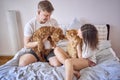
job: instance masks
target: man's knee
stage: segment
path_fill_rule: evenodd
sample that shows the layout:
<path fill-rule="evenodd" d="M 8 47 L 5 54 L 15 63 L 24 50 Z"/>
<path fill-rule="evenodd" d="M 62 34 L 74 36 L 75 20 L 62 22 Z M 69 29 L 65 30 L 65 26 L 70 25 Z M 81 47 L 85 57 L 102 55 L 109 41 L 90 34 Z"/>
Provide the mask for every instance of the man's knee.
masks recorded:
<path fill-rule="evenodd" d="M 51 66 L 58 67 L 62 65 L 61 63 L 55 61 L 53 62 L 49 62 Z"/>
<path fill-rule="evenodd" d="M 25 60 L 20 58 L 19 61 L 19 66 L 24 66 L 28 65 Z"/>
<path fill-rule="evenodd" d="M 63 65 L 58 61 L 56 57 L 51 57 L 49 60 L 50 65 L 56 67 Z"/>
<path fill-rule="evenodd" d="M 55 47 L 57 48 L 54 48 L 54 52 L 58 51 L 59 49 L 59 47 Z"/>
<path fill-rule="evenodd" d="M 33 55 L 29 54 L 25 54 L 21 56 L 19 60 L 19 66 L 25 66 L 34 62 L 36 62 L 36 59 Z"/>
<path fill-rule="evenodd" d="M 54 52 L 55 54 L 59 52 L 61 52 L 62 49 L 60 47 L 56 47 L 54 50 Z"/>

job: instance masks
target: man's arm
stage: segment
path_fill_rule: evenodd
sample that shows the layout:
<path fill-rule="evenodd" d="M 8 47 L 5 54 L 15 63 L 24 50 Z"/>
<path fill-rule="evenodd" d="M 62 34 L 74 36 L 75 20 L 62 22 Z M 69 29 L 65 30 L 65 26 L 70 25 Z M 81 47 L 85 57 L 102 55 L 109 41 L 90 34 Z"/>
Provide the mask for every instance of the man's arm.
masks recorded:
<path fill-rule="evenodd" d="M 27 48 L 32 48 L 37 46 L 38 44 L 38 42 L 30 42 L 31 37 L 24 37 L 24 47 Z"/>

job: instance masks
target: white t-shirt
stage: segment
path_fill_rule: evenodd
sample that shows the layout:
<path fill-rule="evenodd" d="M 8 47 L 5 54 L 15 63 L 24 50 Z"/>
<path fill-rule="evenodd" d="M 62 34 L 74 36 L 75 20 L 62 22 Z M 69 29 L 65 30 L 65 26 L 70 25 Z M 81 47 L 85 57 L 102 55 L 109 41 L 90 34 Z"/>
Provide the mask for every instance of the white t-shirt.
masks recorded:
<path fill-rule="evenodd" d="M 36 19 L 36 17 L 32 19 L 25 25 L 24 30 L 24 36 L 32 36 L 34 32 L 38 29 L 43 26 L 54 26 L 58 27 L 58 24 L 56 20 L 52 18 L 49 20 L 44 24 L 40 24 Z"/>
<path fill-rule="evenodd" d="M 40 24 L 37 20 L 36 17 L 32 19 L 25 25 L 24 30 L 24 36 L 27 37 L 31 37 L 36 30 L 43 26 L 53 26 L 58 27 L 58 24 L 56 20 L 52 18 L 45 23 L 44 24 Z M 51 45 L 50 44 L 48 41 L 47 40 L 44 44 L 46 48 L 49 48 L 47 47 Z M 45 44 L 48 43 L 49 43 L 49 44 Z"/>
<path fill-rule="evenodd" d="M 82 53 L 82 57 L 85 58 L 86 58 L 94 62 L 95 64 L 96 62 L 96 58 L 95 54 L 97 50 L 91 50 L 87 45 L 86 47 L 84 43 L 82 49 L 83 50 Z"/>

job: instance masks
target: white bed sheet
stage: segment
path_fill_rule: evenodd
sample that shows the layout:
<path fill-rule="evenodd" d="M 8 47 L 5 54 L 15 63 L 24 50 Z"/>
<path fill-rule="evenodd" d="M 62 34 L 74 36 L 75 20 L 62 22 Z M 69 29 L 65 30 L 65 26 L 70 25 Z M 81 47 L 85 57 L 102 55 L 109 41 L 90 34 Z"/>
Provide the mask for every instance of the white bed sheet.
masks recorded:
<path fill-rule="evenodd" d="M 47 63 L 37 62 L 24 67 L 18 67 L 18 63 L 19 57 L 27 51 L 26 49 L 21 49 L 14 57 L 13 59 L 9 61 L 5 64 L 1 66 L 0 67 L 0 80 L 64 80 L 65 76 L 65 72 L 64 65 L 60 67 L 52 67 Z M 120 80 L 120 63 L 117 59 L 116 56 L 115 58 L 111 51 L 111 45 L 109 41 L 104 41 L 100 43 L 98 52 L 96 53 L 97 55 L 96 54 L 97 60 L 97 65 L 93 67 L 89 67 L 81 70 L 80 72 L 81 76 L 78 80 Z M 75 76 L 73 80 L 77 80 Z"/>

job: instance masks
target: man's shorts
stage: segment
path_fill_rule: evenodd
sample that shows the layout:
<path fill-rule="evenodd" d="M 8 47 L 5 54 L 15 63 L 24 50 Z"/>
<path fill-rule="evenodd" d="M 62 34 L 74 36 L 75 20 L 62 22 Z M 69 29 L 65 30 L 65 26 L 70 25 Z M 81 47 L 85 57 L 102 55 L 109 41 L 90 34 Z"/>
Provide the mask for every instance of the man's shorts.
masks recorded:
<path fill-rule="evenodd" d="M 48 55 L 48 56 L 45 57 L 45 58 L 49 63 L 49 58 L 52 57 L 56 56 L 55 55 L 54 53 L 54 49 L 52 49 Z M 29 53 L 30 54 L 31 54 L 38 60 L 36 61 L 40 61 L 40 60 L 37 54 L 31 49 Z"/>
<path fill-rule="evenodd" d="M 37 60 L 37 61 L 41 61 L 40 60 L 37 54 L 31 49 L 29 53 L 33 55 Z"/>
<path fill-rule="evenodd" d="M 54 51 L 54 49 L 52 49 L 46 58 L 46 59 L 48 62 L 50 57 L 54 57 L 55 56 Z"/>

